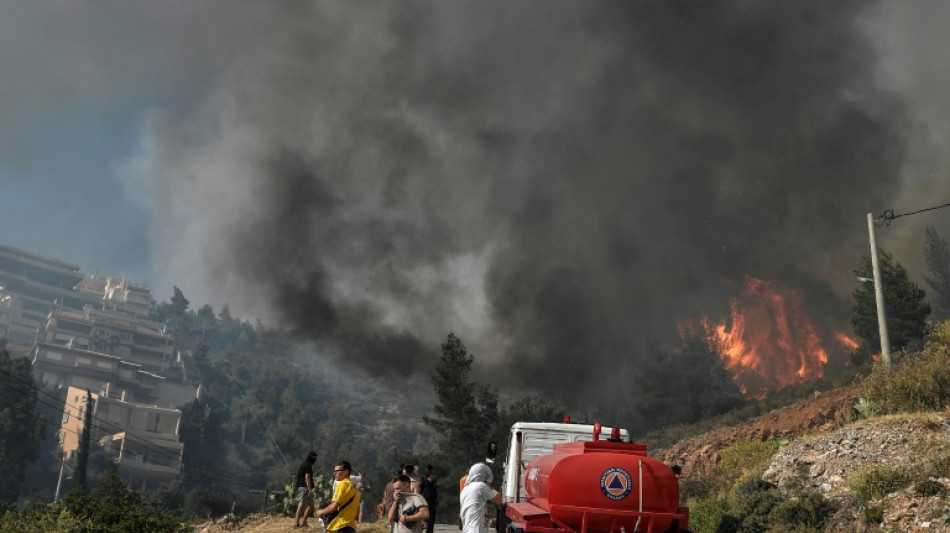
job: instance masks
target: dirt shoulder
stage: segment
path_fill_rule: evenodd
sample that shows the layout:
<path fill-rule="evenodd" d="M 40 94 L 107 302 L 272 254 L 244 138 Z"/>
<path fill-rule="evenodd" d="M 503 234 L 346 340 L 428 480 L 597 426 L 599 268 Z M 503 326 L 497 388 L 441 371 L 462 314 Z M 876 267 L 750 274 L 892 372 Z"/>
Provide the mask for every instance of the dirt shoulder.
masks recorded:
<path fill-rule="evenodd" d="M 852 408 L 859 396 L 857 387 L 848 387 L 820 393 L 808 400 L 775 410 L 741 425 L 713 431 L 681 441 L 665 449 L 654 451 L 651 456 L 668 464 L 682 464 L 684 478 L 699 477 L 709 474 L 721 461 L 719 451 L 737 444 L 755 441 L 766 441 L 778 438 L 794 439 L 806 435 L 830 430 L 843 424 L 847 421 Z"/>

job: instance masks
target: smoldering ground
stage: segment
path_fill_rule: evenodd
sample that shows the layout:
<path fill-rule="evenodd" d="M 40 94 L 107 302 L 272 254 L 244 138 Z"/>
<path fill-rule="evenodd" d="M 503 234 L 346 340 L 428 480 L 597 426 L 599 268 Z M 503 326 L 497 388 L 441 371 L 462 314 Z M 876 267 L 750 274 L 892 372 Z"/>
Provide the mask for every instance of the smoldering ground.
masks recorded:
<path fill-rule="evenodd" d="M 151 209 L 153 251 L 162 268 L 196 301 L 230 302 L 234 310 L 284 324 L 304 337 L 324 344 L 342 363 L 386 379 L 429 370 L 448 331 L 456 332 L 478 357 L 481 378 L 512 390 L 542 392 L 569 403 L 596 396 L 617 382 L 620 367 L 635 367 L 648 342 L 674 343 L 677 321 L 707 313 L 726 313 L 731 281 L 749 274 L 804 290 L 818 320 L 845 321 L 852 271 L 867 245 L 863 214 L 899 194 L 908 127 L 902 100 L 875 79 L 878 57 L 862 21 L 872 5 L 865 2 L 771 3 L 722 0 L 706 2 L 408 2 L 397 4 L 310 3 L 269 5 L 258 32 L 237 12 L 232 32 L 226 20 L 207 20 L 235 49 L 198 52 L 216 66 L 200 102 L 189 113 L 156 110 L 143 125 L 143 148 L 124 170 L 129 188 Z"/>

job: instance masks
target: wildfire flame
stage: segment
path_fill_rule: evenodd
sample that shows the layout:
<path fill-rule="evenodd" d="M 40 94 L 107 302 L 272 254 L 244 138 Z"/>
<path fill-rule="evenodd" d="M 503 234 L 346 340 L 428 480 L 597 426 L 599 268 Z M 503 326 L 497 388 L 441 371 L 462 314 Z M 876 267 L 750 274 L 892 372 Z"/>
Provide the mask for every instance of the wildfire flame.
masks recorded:
<path fill-rule="evenodd" d="M 838 333 L 836 336 L 837 340 L 844 346 L 852 350 L 855 350 L 859 348 L 859 345 L 857 341 L 843 333 Z"/>
<path fill-rule="evenodd" d="M 731 317 L 728 322 L 714 323 L 708 317 L 703 319 L 702 326 L 709 337 L 719 344 L 725 366 L 733 375 L 744 395 L 753 399 L 762 399 L 770 392 L 780 390 L 790 385 L 822 378 L 828 356 L 815 327 L 803 308 L 803 299 L 799 291 L 777 287 L 771 282 L 747 276 L 741 294 L 731 301 Z"/>

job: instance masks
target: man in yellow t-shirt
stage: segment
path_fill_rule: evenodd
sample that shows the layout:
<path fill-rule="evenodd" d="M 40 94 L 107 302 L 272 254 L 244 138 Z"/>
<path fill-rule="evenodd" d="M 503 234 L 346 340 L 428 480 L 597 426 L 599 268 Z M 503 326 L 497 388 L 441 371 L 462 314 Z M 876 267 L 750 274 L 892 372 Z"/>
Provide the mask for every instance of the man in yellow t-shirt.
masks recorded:
<path fill-rule="evenodd" d="M 334 466 L 333 474 L 336 482 L 330 504 L 314 513 L 318 519 L 336 511 L 336 516 L 325 526 L 325 530 L 342 533 L 355 533 L 356 520 L 360 503 L 360 496 L 359 491 L 350 479 L 352 469 L 350 463 L 343 461 Z"/>

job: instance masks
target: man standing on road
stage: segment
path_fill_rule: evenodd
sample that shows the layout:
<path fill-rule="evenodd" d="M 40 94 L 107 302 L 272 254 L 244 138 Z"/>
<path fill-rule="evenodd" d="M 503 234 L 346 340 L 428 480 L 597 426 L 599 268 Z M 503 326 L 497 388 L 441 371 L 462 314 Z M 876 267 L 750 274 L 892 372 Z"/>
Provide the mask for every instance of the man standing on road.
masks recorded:
<path fill-rule="evenodd" d="M 438 505 L 438 492 L 437 475 L 433 467 L 430 464 L 427 468 L 425 477 L 421 480 L 420 487 L 420 495 L 425 499 L 429 506 L 429 515 L 426 524 L 426 533 L 434 533 L 434 527 Z"/>
<path fill-rule="evenodd" d="M 487 501 L 497 505 L 502 502 L 502 494 L 493 489 L 489 484 L 494 478 L 490 468 L 485 463 L 477 463 L 471 467 L 463 489 L 460 494 L 460 520 L 462 533 L 488 533 Z"/>
<path fill-rule="evenodd" d="M 429 505 L 421 495 L 411 491 L 412 481 L 407 475 L 402 474 L 393 478 L 393 484 L 394 490 L 393 503 L 388 511 L 388 520 L 393 526 L 392 533 L 422 533 L 429 515 Z"/>
<path fill-rule="evenodd" d="M 330 504 L 316 512 L 316 517 L 321 518 L 329 515 L 331 518 L 325 526 L 325 530 L 342 533 L 355 533 L 357 515 L 360 503 L 360 493 L 350 478 L 352 470 L 350 463 L 346 461 L 342 461 L 333 468 L 333 474 L 336 482 Z"/>
<path fill-rule="evenodd" d="M 308 527 L 307 520 L 313 509 L 314 504 L 312 495 L 313 493 L 313 468 L 317 455 L 314 451 L 310 451 L 303 463 L 298 467 L 296 483 L 298 488 L 298 505 L 295 517 L 295 528 Z"/>

